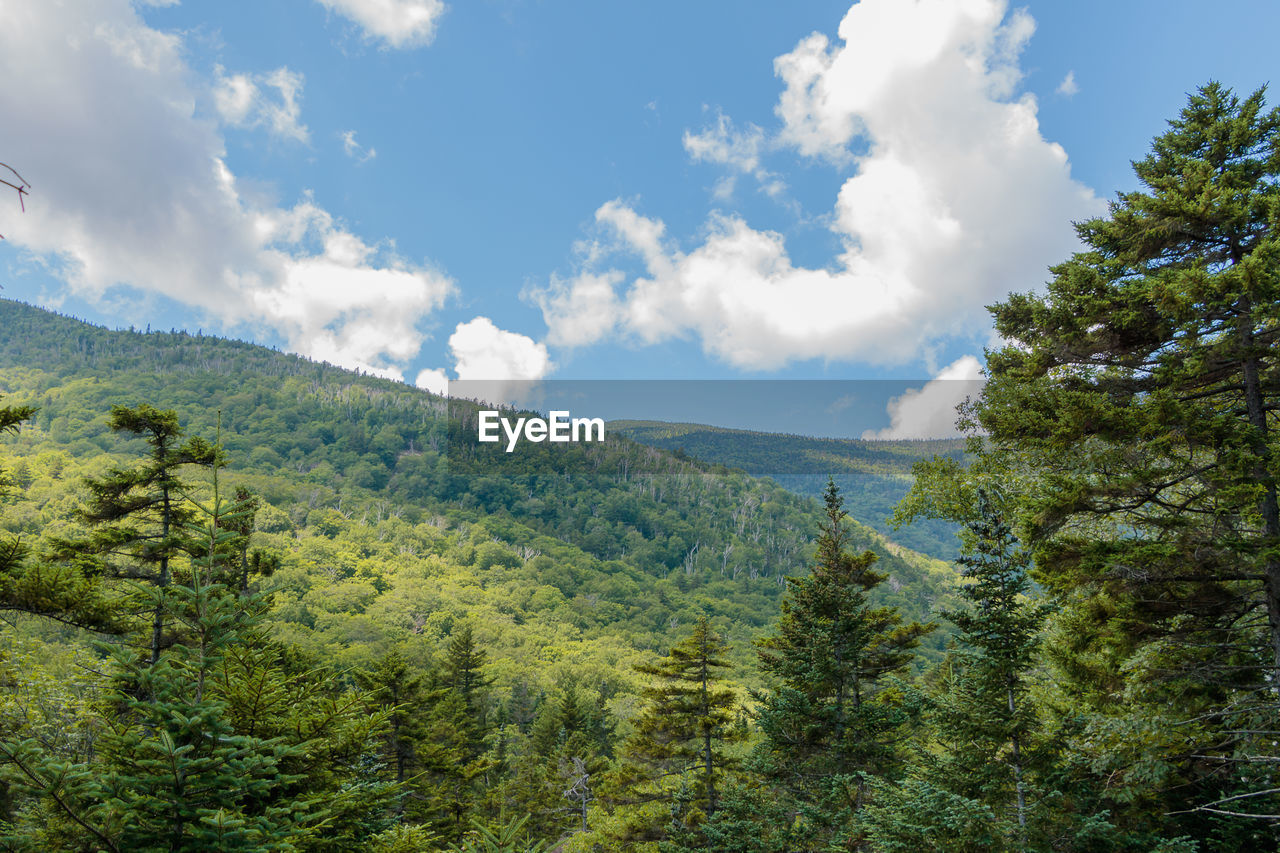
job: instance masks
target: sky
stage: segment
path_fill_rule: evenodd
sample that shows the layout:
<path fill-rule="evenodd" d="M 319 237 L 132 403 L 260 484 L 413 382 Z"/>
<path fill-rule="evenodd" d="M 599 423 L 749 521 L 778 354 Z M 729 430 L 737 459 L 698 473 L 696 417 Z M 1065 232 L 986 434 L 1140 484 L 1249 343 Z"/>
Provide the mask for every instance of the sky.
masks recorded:
<path fill-rule="evenodd" d="M 753 379 L 975 379 L 993 335 L 985 305 L 1044 285 L 1049 267 L 1078 249 L 1071 222 L 1106 213 L 1107 200 L 1136 186 L 1130 168 L 1197 87 L 1215 78 L 1245 94 L 1272 79 L 1280 3 L 1044 0 L 1016 6 L 997 0 L 830 0 L 602 3 L 525 0 L 296 0 L 200 2 L 105 0 L 6 0 L 0 4 L 0 159 L 31 184 L 24 212 L 11 189 L 0 195 L 0 294 L 115 327 L 179 328 L 237 337 L 440 391 L 448 380 Z"/>

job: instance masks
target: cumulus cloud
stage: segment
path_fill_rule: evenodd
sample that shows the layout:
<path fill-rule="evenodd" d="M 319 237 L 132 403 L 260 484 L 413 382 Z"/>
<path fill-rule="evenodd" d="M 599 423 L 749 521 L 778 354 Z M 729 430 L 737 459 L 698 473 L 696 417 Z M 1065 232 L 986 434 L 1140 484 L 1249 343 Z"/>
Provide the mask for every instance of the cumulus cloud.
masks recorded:
<path fill-rule="evenodd" d="M 1074 70 L 1070 70 L 1066 75 L 1056 89 L 1057 94 L 1069 98 L 1078 93 L 1079 89 L 1078 85 L 1075 79 Z"/>
<path fill-rule="evenodd" d="M 398 49 L 419 47 L 429 44 L 434 38 L 438 22 L 446 9 L 443 0 L 318 0 L 323 6 L 359 25 L 369 39 L 382 42 L 385 46 Z"/>
<path fill-rule="evenodd" d="M 216 71 L 217 80 L 213 90 L 214 103 L 223 121 L 230 125 L 243 128 L 265 127 L 273 136 L 305 143 L 309 141 L 309 130 L 300 120 L 301 107 L 300 98 L 304 82 L 301 74 L 282 67 L 266 74 L 236 74 L 228 76 L 220 66 Z"/>
<path fill-rule="evenodd" d="M 415 380 L 415 386 L 441 396 L 448 396 L 449 380 L 446 371 L 440 368 L 428 368 L 420 371 Z"/>
<path fill-rule="evenodd" d="M 449 339 L 449 348 L 455 360 L 455 367 L 459 381 L 490 380 L 534 380 L 542 378 L 552 367 L 546 346 L 524 335 L 500 329 L 487 317 L 479 316 L 466 323 L 459 323 Z"/>
<path fill-rule="evenodd" d="M 712 214 L 701 243 L 686 251 L 667 236 L 662 220 L 644 216 L 619 199 L 596 210 L 597 236 L 578 275 L 553 281 L 530 296 L 541 306 L 554 343 L 584 345 L 621 333 L 645 343 L 696 334 L 707 352 L 740 368 L 773 369 L 800 359 L 857 360 L 883 364 L 909 362 L 950 336 L 970 337 L 990 324 L 983 305 L 1043 283 L 1048 265 L 1069 255 L 1077 246 L 1071 222 L 1102 212 L 1104 203 L 1072 178 L 1065 150 L 1040 136 L 1035 98 L 1017 94 L 1019 54 L 1034 30 L 1034 21 L 1022 10 L 1007 15 L 1004 0 L 864 0 L 852 6 L 839 26 L 840 45 L 812 34 L 774 64 L 784 86 L 776 111 L 782 123 L 776 138 L 801 154 L 847 164 L 854 170 L 838 192 L 830 222 L 844 249 L 822 268 L 794 266 L 781 234 L 752 228 L 742 217 Z M 693 148 L 740 164 L 751 164 L 752 143 L 732 136 L 727 122 Z M 627 277 L 624 254 L 638 259 L 644 273 Z"/>
<path fill-rule="evenodd" d="M 552 275 L 550 287 L 526 290 L 525 295 L 533 299 L 541 308 L 549 327 L 548 343 L 554 346 L 576 347 L 589 344 L 604 338 L 614 330 L 619 319 L 620 304 L 615 289 L 625 278 L 620 271 L 612 270 L 600 274 L 584 273 L 568 280 Z"/>
<path fill-rule="evenodd" d="M 975 397 L 981 390 L 983 381 L 981 364 L 975 356 L 965 355 L 946 367 L 932 380 L 919 389 L 911 389 L 888 402 L 887 409 L 891 421 L 890 426 L 879 431 L 867 430 L 862 435 L 862 439 L 924 439 L 957 437 L 961 435 L 955 424 L 957 417 L 956 407 L 970 397 Z"/>
<path fill-rule="evenodd" d="M 376 149 L 363 147 L 356 141 L 356 133 L 353 129 L 340 133 L 345 154 L 360 163 L 364 163 L 375 158 L 377 154 Z"/>
<path fill-rule="evenodd" d="M 24 216 L 15 219 L 5 237 L 63 270 L 68 286 L 92 300 L 120 283 L 195 306 L 226 327 L 257 326 L 276 330 L 296 352 L 396 378 L 426 338 L 421 326 L 455 289 L 447 275 L 399 257 L 390 243 L 368 244 L 307 198 L 288 209 L 246 195 L 226 165 L 218 122 L 197 112 L 197 103 L 217 94 L 200 89 L 185 64 L 180 37 L 147 28 L 127 0 L 76 0 L 58 6 L 30 0 L 0 4 L 0 73 L 25 85 L 0 88 L 0 112 L 14 118 L 5 137 L 5 154 L 39 190 Z M 236 116 L 244 100 L 229 92 L 227 108 Z M 244 120 L 254 114 L 252 96 Z"/>

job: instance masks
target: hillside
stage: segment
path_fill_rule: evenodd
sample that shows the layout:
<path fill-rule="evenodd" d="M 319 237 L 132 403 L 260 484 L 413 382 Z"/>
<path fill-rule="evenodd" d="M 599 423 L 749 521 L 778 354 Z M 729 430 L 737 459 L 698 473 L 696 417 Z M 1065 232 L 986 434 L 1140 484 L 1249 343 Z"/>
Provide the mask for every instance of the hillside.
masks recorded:
<path fill-rule="evenodd" d="M 905 547 L 942 560 L 953 560 L 960 552 L 956 526 L 939 520 L 921 520 L 894 531 L 886 522 L 896 504 L 907 494 L 913 480 L 911 470 L 913 463 L 936 455 L 962 458 L 964 446 L 962 439 L 920 440 L 875 440 L 822 438 L 722 428 L 709 425 L 621 420 L 609 424 L 612 431 L 644 444 L 743 471 L 755 477 L 767 477 L 796 494 L 819 498 L 829 479 L 834 479 L 845 497 L 845 508 L 853 518 Z"/>
<path fill-rule="evenodd" d="M 438 642 L 458 620 L 473 619 L 504 686 L 545 685 L 588 666 L 611 683 L 630 677 L 623 662 L 670 646 L 703 611 L 709 613 L 730 639 L 743 682 L 755 681 L 751 639 L 775 620 L 785 577 L 807 571 L 820 515 L 817 503 L 722 466 L 687 459 L 612 434 L 603 445 L 532 445 L 512 455 L 462 440 L 460 430 L 474 404 L 444 401 L 417 389 L 240 342 L 175 332 L 110 331 L 11 301 L 0 301 L 0 389 L 8 403 L 38 406 L 33 423 L 4 443 L 25 491 L 4 522 L 11 530 L 32 534 L 70 526 L 80 475 L 142 453 L 141 442 L 126 443 L 107 428 L 105 417 L 113 403 L 175 409 L 188 433 L 212 437 L 218 428 L 229 458 L 228 478 L 259 493 L 268 504 L 258 518 L 264 544 L 284 551 L 274 617 L 286 637 L 333 659 L 356 663 L 411 636 Z M 890 543 L 869 528 L 858 526 L 852 545 L 875 551 L 890 579 L 878 592 L 883 602 L 925 621 L 951 593 L 951 567 Z M 925 642 L 936 657 L 945 639 L 938 633 Z"/>

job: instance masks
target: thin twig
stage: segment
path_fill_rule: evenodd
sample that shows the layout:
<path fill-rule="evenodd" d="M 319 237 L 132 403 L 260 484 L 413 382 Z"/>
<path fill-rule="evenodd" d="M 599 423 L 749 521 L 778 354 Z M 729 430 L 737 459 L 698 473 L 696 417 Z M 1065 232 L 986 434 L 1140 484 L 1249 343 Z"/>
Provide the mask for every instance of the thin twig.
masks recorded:
<path fill-rule="evenodd" d="M 7 164 L 0 162 L 0 166 L 8 170 L 20 183 L 15 184 L 8 180 L 0 178 L 0 183 L 10 187 L 17 191 L 20 203 L 21 210 L 25 213 L 25 201 L 24 199 L 32 185 L 12 167 Z M 4 235 L 0 233 L 0 239 L 4 239 Z"/>

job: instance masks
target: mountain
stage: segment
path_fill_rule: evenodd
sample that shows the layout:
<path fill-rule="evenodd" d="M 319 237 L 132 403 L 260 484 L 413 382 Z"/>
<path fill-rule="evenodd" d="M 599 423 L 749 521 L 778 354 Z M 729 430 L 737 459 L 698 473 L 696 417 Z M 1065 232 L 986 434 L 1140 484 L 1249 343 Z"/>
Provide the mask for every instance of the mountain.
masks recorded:
<path fill-rule="evenodd" d="M 35 404 L 37 415 L 2 447 L 23 492 L 4 515 L 8 529 L 29 535 L 72 528 L 83 476 L 140 456 L 144 446 L 110 432 L 105 419 L 112 405 L 145 403 L 176 411 L 188 434 L 220 438 L 230 462 L 225 476 L 265 499 L 258 521 L 261 544 L 281 551 L 274 616 L 282 636 L 302 647 L 352 666 L 407 640 L 435 643 L 466 619 L 490 653 L 500 686 L 545 685 L 571 675 L 616 683 L 630 678 L 627 663 L 668 647 L 704 612 L 727 634 L 744 684 L 755 680 L 751 640 L 775 620 L 786 577 L 808 570 L 821 512 L 816 502 L 739 471 L 639 443 L 613 430 L 602 444 L 524 445 L 515 454 L 470 440 L 477 403 L 446 400 L 406 385 L 237 341 L 173 331 L 108 330 L 16 302 L 0 300 L 0 390 L 7 404 Z M 880 588 L 882 601 L 924 621 L 951 599 L 955 571 L 948 565 L 894 544 L 876 531 L 858 524 L 851 545 L 875 551 L 891 580 Z M 929 656 L 938 657 L 946 637 L 936 633 L 926 643 Z"/>
<path fill-rule="evenodd" d="M 800 496 L 820 497 L 830 477 L 841 488 L 850 516 L 905 547 L 942 560 L 953 561 L 960 551 L 956 525 L 927 519 L 895 530 L 886 522 L 898 502 L 908 493 L 913 479 L 911 470 L 913 463 L 936 455 L 963 458 L 963 439 L 913 440 L 872 440 L 823 438 L 722 428 L 708 425 L 652 421 L 620 420 L 609 423 L 609 430 L 644 444 L 703 461 L 738 469 L 756 477 L 767 477 Z"/>

